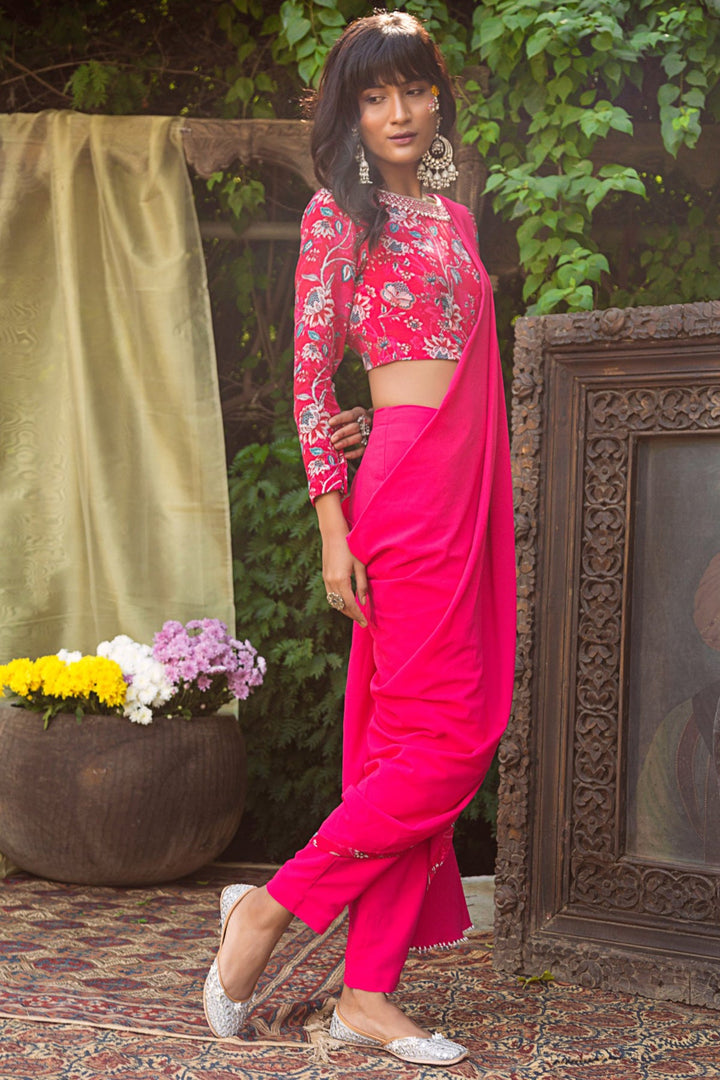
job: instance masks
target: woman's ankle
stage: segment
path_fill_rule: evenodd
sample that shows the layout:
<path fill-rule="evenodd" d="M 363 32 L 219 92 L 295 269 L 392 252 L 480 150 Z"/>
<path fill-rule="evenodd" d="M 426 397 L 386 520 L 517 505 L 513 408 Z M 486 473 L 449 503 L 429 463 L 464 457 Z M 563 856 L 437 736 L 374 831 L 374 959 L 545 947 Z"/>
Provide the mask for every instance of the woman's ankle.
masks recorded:
<path fill-rule="evenodd" d="M 351 1026 L 366 1034 L 383 1039 L 402 1037 L 428 1037 L 429 1033 L 408 1016 L 399 1007 L 389 1000 L 387 993 L 357 990 L 344 984 L 338 1004 L 339 1013 Z"/>

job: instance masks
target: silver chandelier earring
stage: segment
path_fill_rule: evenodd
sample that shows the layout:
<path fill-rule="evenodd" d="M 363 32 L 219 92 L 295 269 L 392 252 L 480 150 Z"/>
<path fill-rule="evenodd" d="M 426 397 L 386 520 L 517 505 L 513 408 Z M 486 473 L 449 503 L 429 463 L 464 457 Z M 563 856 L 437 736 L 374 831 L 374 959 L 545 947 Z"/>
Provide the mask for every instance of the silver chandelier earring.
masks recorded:
<path fill-rule="evenodd" d="M 372 183 L 370 175 L 369 166 L 365 156 L 363 143 L 358 139 L 358 145 L 355 154 L 355 158 L 359 166 L 358 176 L 360 184 L 367 185 Z"/>
<path fill-rule="evenodd" d="M 458 173 L 453 161 L 453 148 L 448 139 L 441 135 L 439 128 L 440 120 L 438 116 L 438 128 L 429 148 L 422 157 L 417 167 L 417 178 L 423 186 L 437 190 L 441 190 L 448 187 L 457 179 Z"/>

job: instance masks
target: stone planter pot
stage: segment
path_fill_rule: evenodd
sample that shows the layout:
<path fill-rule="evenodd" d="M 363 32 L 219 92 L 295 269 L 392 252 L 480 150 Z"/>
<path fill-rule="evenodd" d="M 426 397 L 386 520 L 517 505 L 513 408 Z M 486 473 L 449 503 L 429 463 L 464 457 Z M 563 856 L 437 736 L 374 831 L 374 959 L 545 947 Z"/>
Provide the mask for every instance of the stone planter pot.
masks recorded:
<path fill-rule="evenodd" d="M 24 709 L 0 705 L 0 851 L 27 872 L 60 881 L 102 885 L 141 885 L 170 880 L 193 872 L 216 857 L 229 844 L 240 822 L 245 798 L 246 772 L 245 744 L 238 723 L 232 716 L 214 715 L 187 720 L 162 718 L 145 727 L 116 716 L 84 716 L 79 723 L 74 714 L 58 714 L 44 731 L 41 715 Z"/>

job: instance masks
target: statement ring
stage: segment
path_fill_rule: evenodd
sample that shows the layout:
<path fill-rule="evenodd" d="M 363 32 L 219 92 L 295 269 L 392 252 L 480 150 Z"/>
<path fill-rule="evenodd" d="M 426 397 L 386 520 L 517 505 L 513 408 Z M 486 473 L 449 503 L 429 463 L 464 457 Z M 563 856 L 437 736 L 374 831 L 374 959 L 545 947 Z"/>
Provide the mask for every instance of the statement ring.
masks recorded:
<path fill-rule="evenodd" d="M 360 434 L 361 440 L 364 446 L 368 446 L 369 437 L 371 430 L 371 423 L 367 415 L 364 414 L 357 418 L 357 422 Z"/>
<path fill-rule="evenodd" d="M 326 597 L 328 604 L 336 610 L 341 611 L 346 607 L 345 602 L 342 596 L 338 593 L 332 592 L 328 592 Z"/>

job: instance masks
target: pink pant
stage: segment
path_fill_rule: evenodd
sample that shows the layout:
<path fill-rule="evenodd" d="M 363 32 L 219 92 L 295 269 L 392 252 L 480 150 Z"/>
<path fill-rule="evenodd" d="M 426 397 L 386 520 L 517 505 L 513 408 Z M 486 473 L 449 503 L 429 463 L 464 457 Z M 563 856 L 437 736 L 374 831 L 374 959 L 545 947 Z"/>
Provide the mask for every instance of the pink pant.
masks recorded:
<path fill-rule="evenodd" d="M 267 886 L 272 897 L 319 933 L 349 905 L 349 920 L 345 975 L 347 985 L 360 990 L 392 992 L 396 986 L 421 919 L 431 919 L 436 933 L 439 922 L 443 941 L 457 940 L 470 923 L 451 846 L 440 869 L 432 865 L 438 850 L 438 838 L 429 836 L 401 851 L 378 857 L 354 857 L 346 851 L 333 852 L 331 843 L 315 838 L 282 867 Z M 370 630 L 355 629 L 346 693 L 343 790 L 351 783 L 367 791 L 363 778 L 370 779 L 371 800 L 374 764 L 389 755 L 401 758 L 404 743 L 410 745 L 420 737 L 411 726 L 404 731 L 396 725 L 390 730 L 377 722 L 372 677 L 385 666 L 395 671 L 417 647 L 412 627 L 393 621 L 400 612 L 387 614 L 387 633 L 377 624 L 386 622 L 382 609 L 372 611 Z M 354 485 L 347 516 L 352 521 L 434 413 L 431 409 L 405 406 L 377 411 L 370 443 Z M 408 781 L 407 767 L 400 768 L 390 808 L 394 820 L 402 820 L 403 810 L 418 817 L 414 795 L 426 800 L 421 779 Z M 428 596 L 427 605 L 439 604 L 438 618 L 445 599 Z M 427 905 L 433 894 L 444 902 Z M 439 708 L 436 721 L 440 727 L 444 719 Z M 367 819 L 358 823 L 358 834 L 367 824 Z"/>
<path fill-rule="evenodd" d="M 268 891 L 281 904 L 317 932 L 321 932 L 349 905 L 348 937 L 345 961 L 345 983 L 354 989 L 391 993 L 397 986 L 427 894 L 430 840 L 394 858 L 382 859 L 362 859 L 330 854 L 309 844 L 280 869 L 268 885 Z M 432 882 L 440 885 L 445 877 L 452 886 L 459 879 L 452 849 Z M 471 924 L 468 915 L 465 929 Z"/>

